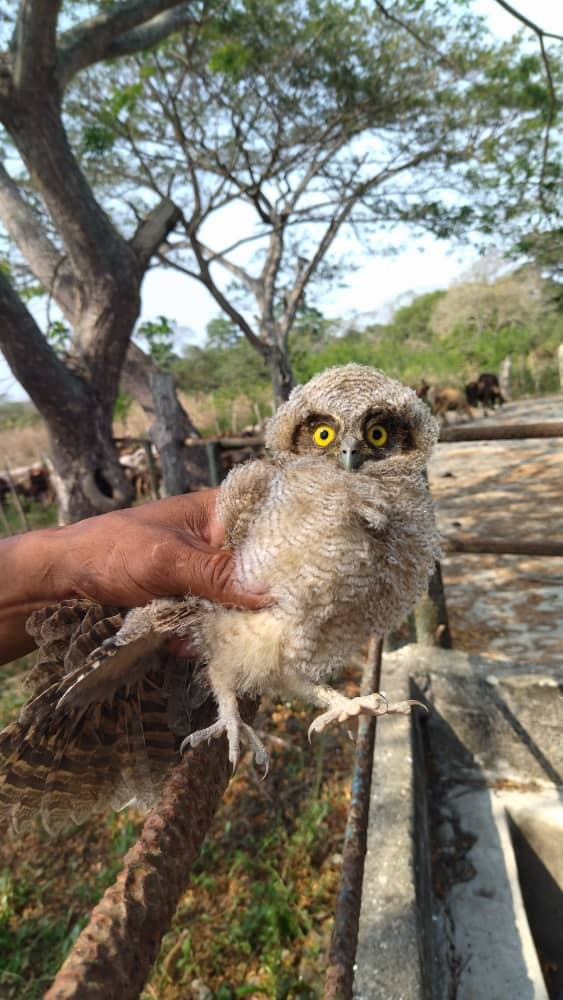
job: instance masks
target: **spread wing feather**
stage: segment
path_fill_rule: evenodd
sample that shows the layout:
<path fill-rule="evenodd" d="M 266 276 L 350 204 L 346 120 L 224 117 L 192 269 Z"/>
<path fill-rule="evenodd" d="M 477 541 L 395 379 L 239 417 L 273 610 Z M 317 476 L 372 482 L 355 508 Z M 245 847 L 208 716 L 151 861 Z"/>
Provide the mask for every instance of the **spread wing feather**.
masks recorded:
<path fill-rule="evenodd" d="M 130 670 L 118 669 L 112 677 L 112 640 L 124 621 L 119 610 L 81 601 L 67 601 L 33 614 L 27 626 L 39 645 L 39 660 L 26 681 L 32 697 L 22 710 L 19 719 L 0 733 L 0 826 L 6 822 L 18 831 L 30 826 L 38 814 L 48 831 L 55 833 L 71 823 L 80 823 L 90 815 L 111 808 L 118 809 L 134 799 L 142 809 L 153 805 L 168 768 L 178 760 L 180 742 L 192 729 L 191 714 L 208 696 L 204 670 L 197 660 L 185 661 L 167 654 L 164 647 L 150 648 L 136 657 Z M 86 677 L 99 670 L 100 678 L 78 705 L 64 700 L 66 690 L 77 683 L 77 674 Z M 107 657 L 99 649 L 107 643 Z"/>

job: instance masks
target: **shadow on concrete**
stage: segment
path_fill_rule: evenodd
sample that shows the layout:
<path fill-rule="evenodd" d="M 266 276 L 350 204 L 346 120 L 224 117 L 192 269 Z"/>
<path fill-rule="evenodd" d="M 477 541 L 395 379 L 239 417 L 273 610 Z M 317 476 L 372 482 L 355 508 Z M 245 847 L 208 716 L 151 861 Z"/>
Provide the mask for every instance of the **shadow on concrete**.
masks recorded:
<path fill-rule="evenodd" d="M 524 915 L 509 838 L 503 838 L 487 781 L 477 760 L 434 704 L 428 716 L 419 715 L 413 723 L 413 758 L 415 770 L 415 852 L 417 903 L 421 919 L 420 950 L 423 964 L 424 1000 L 459 1000 L 475 996 L 483 1000 L 507 1000 L 508 996 L 524 1000 L 538 1000 L 543 994 L 540 971 L 529 935 L 527 941 Z M 425 701 L 425 693 L 413 681 L 412 697 Z M 543 921 L 552 919 L 543 908 Z M 552 949 L 545 956 L 552 962 Z"/>
<path fill-rule="evenodd" d="M 563 1000 L 563 891 L 544 860 L 536 851 L 513 817 L 508 813 L 508 824 L 517 864 L 519 880 L 529 925 L 539 959 L 550 1000 Z M 536 826 L 542 824 L 541 813 L 535 817 Z M 548 829 L 546 833 L 551 842 L 553 831 Z M 561 844 L 562 829 L 559 834 L 559 843 Z"/>

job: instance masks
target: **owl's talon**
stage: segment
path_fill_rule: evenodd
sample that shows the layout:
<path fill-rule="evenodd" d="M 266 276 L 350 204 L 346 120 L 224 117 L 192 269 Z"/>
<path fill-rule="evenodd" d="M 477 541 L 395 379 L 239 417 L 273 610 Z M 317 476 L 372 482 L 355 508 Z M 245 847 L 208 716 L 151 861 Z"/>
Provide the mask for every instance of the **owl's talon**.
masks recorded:
<path fill-rule="evenodd" d="M 394 703 L 388 701 L 386 697 L 378 693 L 366 696 L 362 696 L 351 699 L 342 699 L 337 705 L 318 716 L 311 724 L 308 730 L 308 739 L 310 743 L 313 734 L 322 732 L 329 726 L 335 722 L 342 723 L 362 714 L 372 716 L 376 716 L 388 714 L 409 714 L 413 705 L 428 710 L 424 704 L 416 700 L 412 699 Z"/>
<path fill-rule="evenodd" d="M 266 749 L 252 727 L 243 722 L 240 718 L 220 718 L 215 723 L 208 727 L 190 734 L 184 739 L 180 747 L 181 754 L 190 747 L 195 748 L 205 742 L 209 743 L 213 739 L 218 738 L 224 734 L 227 736 L 229 751 L 229 761 L 232 766 L 232 771 L 234 775 L 240 760 L 240 748 L 242 743 L 251 749 L 256 766 L 264 768 L 263 779 L 269 774 L 270 764 L 270 758 Z"/>

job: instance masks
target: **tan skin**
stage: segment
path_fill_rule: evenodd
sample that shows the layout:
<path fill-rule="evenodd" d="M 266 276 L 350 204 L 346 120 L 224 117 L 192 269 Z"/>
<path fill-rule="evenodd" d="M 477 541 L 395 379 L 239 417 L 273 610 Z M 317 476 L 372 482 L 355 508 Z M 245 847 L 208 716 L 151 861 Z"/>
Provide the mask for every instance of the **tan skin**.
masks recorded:
<path fill-rule="evenodd" d="M 87 598 L 96 602 L 127 608 L 143 605 L 157 597 L 178 596 L 191 593 L 225 604 L 256 610 L 269 603 L 265 595 L 241 591 L 233 577 L 233 557 L 223 547 L 225 534 L 216 510 L 217 490 L 204 490 L 196 493 L 168 498 L 134 508 L 116 511 L 60 528 L 45 529 L 0 540 L 0 663 L 8 662 L 32 650 L 35 644 L 25 631 L 25 622 L 32 611 L 69 598 Z"/>

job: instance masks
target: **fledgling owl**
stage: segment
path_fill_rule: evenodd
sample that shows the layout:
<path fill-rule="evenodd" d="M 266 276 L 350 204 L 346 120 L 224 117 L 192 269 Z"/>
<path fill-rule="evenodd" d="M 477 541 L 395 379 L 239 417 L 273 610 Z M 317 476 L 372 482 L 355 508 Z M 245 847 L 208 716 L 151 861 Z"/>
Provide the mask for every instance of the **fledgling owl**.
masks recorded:
<path fill-rule="evenodd" d="M 229 608 L 195 597 L 155 601 L 122 617 L 88 602 L 71 602 L 32 616 L 30 628 L 44 652 L 34 678 L 36 697 L 24 709 L 19 721 L 0 734 L 0 803 L 18 826 L 39 808 L 47 829 L 58 829 L 70 815 L 76 822 L 93 809 L 121 805 L 134 797 L 150 805 L 163 776 L 180 751 L 226 733 L 231 764 L 236 767 L 243 744 L 252 749 L 256 762 L 267 769 L 268 754 L 257 733 L 240 718 L 237 696 L 297 697 L 324 709 L 310 726 L 310 734 L 363 713 L 409 712 L 410 702 L 390 706 L 380 694 L 349 699 L 328 685 L 372 632 L 380 635 L 398 625 L 423 593 L 438 554 L 438 537 L 424 469 L 437 434 L 437 423 L 413 391 L 369 367 L 351 364 L 325 371 L 294 391 L 269 422 L 266 434 L 267 457 L 236 467 L 221 486 L 219 507 L 242 587 L 271 593 L 272 605 L 258 612 Z M 217 717 L 209 726 L 193 731 L 189 712 L 211 693 Z M 196 653 L 188 664 L 165 652 L 171 637 L 188 638 Z"/>

